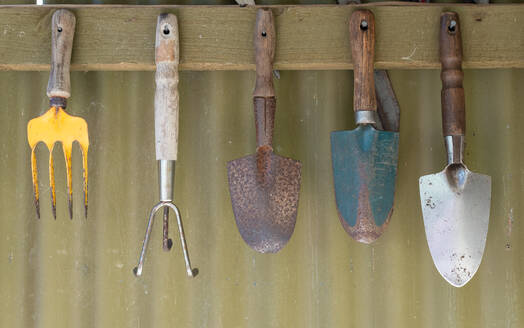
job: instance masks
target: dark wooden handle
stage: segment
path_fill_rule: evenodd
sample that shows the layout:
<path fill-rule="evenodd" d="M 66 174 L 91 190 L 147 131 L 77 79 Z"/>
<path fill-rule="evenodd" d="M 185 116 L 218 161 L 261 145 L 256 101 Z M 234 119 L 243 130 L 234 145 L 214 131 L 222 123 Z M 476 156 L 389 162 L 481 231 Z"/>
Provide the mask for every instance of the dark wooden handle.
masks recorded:
<path fill-rule="evenodd" d="M 465 101 L 463 85 L 462 56 L 462 44 L 459 20 L 458 14 L 451 12 L 445 12 L 441 14 L 440 23 L 440 59 L 442 66 L 441 74 L 442 86 L 441 99 L 443 132 L 444 136 L 465 135 Z"/>
<path fill-rule="evenodd" d="M 55 97 L 70 98 L 70 65 L 75 29 L 76 19 L 73 13 L 64 9 L 60 9 L 55 12 L 52 17 L 51 52 L 51 65 L 50 76 L 47 88 L 47 96 L 51 98 Z"/>
<path fill-rule="evenodd" d="M 271 147 L 274 128 L 274 120 L 276 108 L 276 101 L 273 83 L 272 70 L 273 72 L 273 63 L 275 52 L 276 36 L 272 11 L 269 9 L 258 9 L 256 15 L 256 24 L 254 34 L 255 62 L 256 62 L 256 82 L 253 95 L 255 118 L 256 131 L 257 151 L 263 146 Z"/>
<path fill-rule="evenodd" d="M 257 148 L 267 145 L 268 146 L 272 146 L 272 142 L 274 127 L 274 122 L 276 107 L 276 97 L 254 97 L 254 110 L 255 114 L 256 136 Z"/>
<path fill-rule="evenodd" d="M 178 90 L 179 76 L 178 72 L 179 58 L 179 35 L 177 17 L 173 14 L 162 14 L 158 17 L 156 30 L 155 53 L 156 70 L 155 79 L 156 86 L 155 93 L 155 138 L 156 160 L 177 160 L 179 120 L 179 94 Z"/>
<path fill-rule="evenodd" d="M 368 10 L 358 10 L 353 12 L 350 19 L 349 28 L 353 63 L 354 67 L 354 111 L 376 111 L 377 107 L 374 80 L 374 59 L 375 37 L 375 22 L 373 13 Z"/>
<path fill-rule="evenodd" d="M 254 35 L 255 61 L 256 65 L 256 83 L 253 95 L 255 97 L 273 97 L 275 96 L 272 77 L 273 63 L 275 52 L 276 36 L 272 11 L 268 9 L 258 9 L 256 16 L 256 25 Z"/>

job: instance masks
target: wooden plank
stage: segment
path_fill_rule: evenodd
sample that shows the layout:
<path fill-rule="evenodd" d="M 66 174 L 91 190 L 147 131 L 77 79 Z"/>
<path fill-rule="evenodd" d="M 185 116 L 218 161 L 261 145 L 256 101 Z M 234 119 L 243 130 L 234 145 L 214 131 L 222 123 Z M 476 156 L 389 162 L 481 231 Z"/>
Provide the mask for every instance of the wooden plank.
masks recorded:
<path fill-rule="evenodd" d="M 252 44 L 252 35 L 256 7 L 220 6 L 139 6 L 87 5 L 23 6 L 0 6 L 0 70 L 48 70 L 50 54 L 50 22 L 52 13 L 58 8 L 69 8 L 76 14 L 77 22 L 72 61 L 72 70 L 154 70 L 154 47 L 156 19 L 161 12 L 173 12 L 179 17 L 181 59 L 180 70 L 253 70 L 255 66 Z M 464 49 L 464 68 L 524 68 L 524 5 L 517 4 L 480 6 L 460 4 L 416 4 L 383 3 L 356 6 L 320 5 L 296 6 L 271 6 L 275 14 L 278 38 L 274 69 L 289 70 L 352 69 L 349 41 L 348 19 L 351 12 L 360 6 L 371 9 L 376 17 L 376 68 L 420 69 L 440 67 L 438 56 L 438 33 L 440 13 L 446 9 L 458 12 L 461 20 Z"/>

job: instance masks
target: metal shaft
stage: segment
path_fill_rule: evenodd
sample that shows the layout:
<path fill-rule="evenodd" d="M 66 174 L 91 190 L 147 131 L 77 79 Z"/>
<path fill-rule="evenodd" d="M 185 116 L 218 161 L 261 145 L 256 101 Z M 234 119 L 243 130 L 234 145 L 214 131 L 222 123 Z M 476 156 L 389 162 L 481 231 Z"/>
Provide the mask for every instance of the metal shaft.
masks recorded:
<path fill-rule="evenodd" d="M 159 189 L 160 201 L 173 201 L 174 197 L 174 188 L 175 166 L 175 160 L 158 160 L 158 173 Z M 172 241 L 169 237 L 169 228 L 168 230 L 169 222 L 169 208 L 165 206 L 163 213 L 163 241 L 162 243 L 164 251 L 169 251 L 172 245 Z"/>
<path fill-rule="evenodd" d="M 174 197 L 174 190 L 175 168 L 175 160 L 158 160 L 158 173 L 159 189 L 160 201 L 173 201 Z"/>
<path fill-rule="evenodd" d="M 445 145 L 447 153 L 447 161 L 448 165 L 451 164 L 463 164 L 464 140 L 464 136 L 460 135 L 454 135 L 452 136 L 445 136 Z"/>

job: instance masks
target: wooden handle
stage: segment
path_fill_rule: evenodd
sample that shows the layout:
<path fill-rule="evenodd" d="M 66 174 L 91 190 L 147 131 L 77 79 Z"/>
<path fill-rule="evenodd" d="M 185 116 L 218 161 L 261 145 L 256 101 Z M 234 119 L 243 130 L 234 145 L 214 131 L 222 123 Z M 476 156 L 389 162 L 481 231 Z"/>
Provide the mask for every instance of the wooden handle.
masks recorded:
<path fill-rule="evenodd" d="M 155 138 L 156 160 L 177 160 L 178 137 L 179 97 L 178 87 L 179 77 L 178 71 L 179 59 L 179 38 L 177 18 L 174 14 L 161 14 L 157 21 L 155 51 L 156 70 L 155 79 L 156 86 L 155 97 Z"/>
<path fill-rule="evenodd" d="M 271 147 L 273 134 L 276 103 L 272 74 L 276 40 L 276 36 L 272 11 L 268 9 L 258 9 L 256 16 L 256 24 L 254 34 L 255 62 L 256 62 L 256 83 L 253 95 L 256 131 L 257 151 L 262 146 L 267 146 Z"/>
<path fill-rule="evenodd" d="M 274 129 L 274 121 L 276 109 L 276 97 L 254 97 L 254 110 L 255 114 L 256 136 L 256 140 L 257 148 L 267 145 L 268 146 L 272 146 L 272 141 Z"/>
<path fill-rule="evenodd" d="M 275 52 L 276 36 L 272 11 L 268 9 L 257 9 L 256 22 L 254 37 L 255 59 L 256 65 L 256 83 L 253 97 L 273 97 L 275 96 L 272 77 L 273 63 Z"/>
<path fill-rule="evenodd" d="M 465 135 L 465 101 L 463 85 L 462 58 L 462 44 L 459 20 L 458 14 L 451 12 L 445 12 L 441 14 L 440 23 L 440 59 L 442 66 L 441 76 L 442 84 L 441 99 L 443 132 L 444 136 Z"/>
<path fill-rule="evenodd" d="M 357 10 L 351 14 L 349 28 L 353 63 L 354 67 L 354 111 L 376 111 L 377 107 L 374 80 L 374 59 L 375 37 L 375 22 L 373 13 L 368 10 Z"/>
<path fill-rule="evenodd" d="M 51 69 L 47 89 L 47 96 L 50 98 L 55 97 L 70 98 L 70 65 L 76 19 L 73 13 L 67 10 L 61 9 L 55 12 L 52 17 L 51 57 Z"/>

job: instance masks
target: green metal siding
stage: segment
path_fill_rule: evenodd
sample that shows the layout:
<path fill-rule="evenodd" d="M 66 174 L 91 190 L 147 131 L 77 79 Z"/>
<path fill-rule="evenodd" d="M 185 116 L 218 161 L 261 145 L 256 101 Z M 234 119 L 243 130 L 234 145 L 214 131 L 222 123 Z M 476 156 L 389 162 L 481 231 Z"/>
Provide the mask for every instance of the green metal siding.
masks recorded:
<path fill-rule="evenodd" d="M 182 72 L 180 78 L 180 146 L 177 164 L 175 198 L 183 217 L 191 260 L 201 273 L 194 279 L 187 278 L 174 223 L 170 224 L 175 247 L 168 254 L 161 250 L 160 220 L 155 226 L 142 277 L 137 279 L 131 272 L 137 261 L 149 211 L 157 199 L 157 177 L 153 138 L 154 72 L 73 72 L 69 113 L 87 118 L 90 136 L 89 171 L 89 219 L 83 219 L 80 151 L 75 147 L 73 158 L 75 220 L 68 220 L 64 167 L 60 146 L 55 149 L 55 172 L 57 180 L 57 221 L 52 220 L 47 164 L 48 152 L 42 145 L 38 150 L 42 219 L 38 221 L 33 207 L 29 149 L 26 136 L 26 122 L 47 110 L 47 72 L 0 72 L 0 327 L 375 327 L 524 327 L 524 309 L 522 198 L 524 181 L 523 136 L 520 122 L 524 122 L 524 70 L 465 70 L 467 130 L 466 161 L 471 170 L 492 176 L 492 207 L 485 256 L 476 276 L 464 288 L 456 289 L 444 281 L 435 269 L 426 242 L 418 192 L 418 176 L 441 170 L 445 162 L 440 113 L 440 79 L 438 70 L 412 71 L 389 71 L 401 108 L 399 167 L 393 217 L 384 235 L 374 245 L 359 244 L 346 235 L 338 219 L 334 200 L 329 139 L 330 131 L 353 128 L 352 95 L 352 71 L 281 72 L 281 79 L 275 83 L 278 98 L 274 144 L 277 153 L 303 161 L 302 184 L 296 229 L 288 245 L 279 254 L 258 254 L 245 245 L 237 230 L 228 193 L 226 162 L 254 152 L 255 140 L 252 98 L 254 72 Z M 172 1 L 121 1 L 111 3 L 164 4 Z M 211 1 L 188 1 L 193 4 L 219 4 Z"/>
<path fill-rule="evenodd" d="M 39 147 L 42 219 L 38 221 L 33 207 L 29 150 L 26 138 L 26 122 L 48 108 L 45 94 L 48 72 L 0 72 L 0 139 L 0 253 L 1 327 L 520 327 L 524 326 L 522 266 L 524 259 L 521 197 L 524 174 L 521 158 L 524 86 L 524 70 L 466 70 L 467 137 L 466 162 L 472 170 L 493 176 L 492 208 L 486 249 L 481 267 L 470 283 L 459 290 L 448 285 L 434 268 L 425 237 L 418 192 L 418 176 L 443 169 L 445 158 L 440 120 L 440 82 L 438 70 L 420 71 L 390 71 L 390 75 L 401 106 L 400 154 L 396 198 L 392 220 L 384 235 L 374 245 L 357 244 L 346 235 L 337 216 L 333 191 L 329 139 L 331 130 L 353 128 L 352 71 L 281 72 L 281 79 L 276 81 L 277 111 L 274 142 L 277 153 L 303 161 L 303 176 L 296 229 L 288 245 L 279 254 L 258 254 L 245 245 L 237 231 L 230 203 L 225 162 L 253 152 L 255 139 L 251 96 L 254 72 L 182 72 L 180 79 L 180 143 L 175 198 L 183 216 L 191 259 L 201 272 L 194 280 L 186 277 L 180 248 L 173 225 L 174 249 L 167 254 L 161 250 L 161 228 L 157 221 L 141 279 L 132 274 L 140 249 L 149 210 L 157 199 L 157 181 L 153 142 L 153 114 L 154 76 L 152 72 L 73 72 L 69 112 L 86 118 L 90 127 L 89 180 L 90 211 L 86 221 L 82 213 L 80 152 L 76 148 L 73 159 L 75 220 L 68 220 L 66 201 L 65 170 L 60 147 L 55 148 L 57 185 L 58 219 L 52 220 L 49 190 L 46 148 Z"/>

